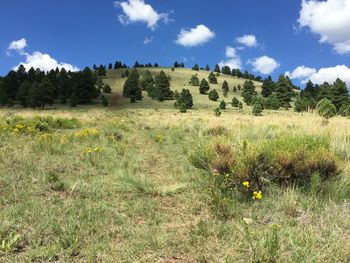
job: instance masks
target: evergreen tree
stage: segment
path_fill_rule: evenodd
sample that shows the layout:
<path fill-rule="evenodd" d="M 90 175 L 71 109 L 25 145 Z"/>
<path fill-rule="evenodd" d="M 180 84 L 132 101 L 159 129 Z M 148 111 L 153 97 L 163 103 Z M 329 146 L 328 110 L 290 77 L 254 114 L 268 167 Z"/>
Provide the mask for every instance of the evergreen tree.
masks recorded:
<path fill-rule="evenodd" d="M 176 68 L 180 67 L 179 63 L 176 61 L 174 63 L 174 68 Z"/>
<path fill-rule="evenodd" d="M 208 94 L 206 93 L 210 90 L 210 86 L 207 80 L 203 79 L 202 80 L 199 87 L 200 94 Z"/>
<path fill-rule="evenodd" d="M 181 63 L 180 66 L 182 68 L 184 68 L 185 67 L 184 63 Z"/>
<path fill-rule="evenodd" d="M 111 69 L 109 70 L 113 69 L 113 67 L 112 63 L 109 63 L 108 68 L 109 69 Z"/>
<path fill-rule="evenodd" d="M 101 100 L 103 107 L 108 107 L 109 103 L 107 98 L 104 96 L 103 97 L 102 95 Z"/>
<path fill-rule="evenodd" d="M 229 90 L 229 86 L 227 81 L 225 79 L 222 85 L 222 88 L 223 92 L 227 94 Z"/>
<path fill-rule="evenodd" d="M 270 76 L 264 80 L 263 83 L 262 87 L 262 91 L 261 93 L 263 97 L 268 97 L 274 92 L 275 88 L 275 84 Z"/>
<path fill-rule="evenodd" d="M 143 75 L 140 82 L 140 87 L 142 90 L 146 90 L 147 92 L 152 89 L 152 88 L 154 84 L 154 80 L 152 76 L 150 71 L 148 70 L 146 70 Z"/>
<path fill-rule="evenodd" d="M 200 85 L 199 80 L 199 78 L 195 75 L 194 74 L 191 78 L 190 82 L 189 83 L 193 86 L 199 86 Z"/>
<path fill-rule="evenodd" d="M 243 86 L 242 97 L 243 97 L 245 102 L 249 105 L 252 103 L 253 97 L 257 95 L 254 84 L 251 80 L 246 80 Z"/>
<path fill-rule="evenodd" d="M 298 98 L 295 102 L 294 107 L 294 111 L 296 112 L 300 112 L 307 111 L 308 107 L 308 105 L 305 98 Z"/>
<path fill-rule="evenodd" d="M 142 99 L 142 97 L 140 98 L 140 94 L 141 90 L 140 85 L 140 81 L 139 74 L 136 68 L 132 70 L 124 84 L 123 91 L 123 96 L 131 99 L 131 101 L 136 101 L 137 98 L 140 99 Z"/>
<path fill-rule="evenodd" d="M 263 110 L 263 108 L 261 104 L 257 102 L 257 104 L 256 102 L 253 106 L 253 110 L 252 111 L 253 115 L 258 116 L 260 116 Z"/>
<path fill-rule="evenodd" d="M 206 71 L 210 71 L 210 69 L 209 65 L 206 65 L 205 69 Z"/>
<path fill-rule="evenodd" d="M 17 78 L 19 83 L 21 83 L 26 80 L 27 80 L 28 75 L 27 75 L 25 67 L 21 64 L 18 68 L 16 74 L 17 72 Z"/>
<path fill-rule="evenodd" d="M 277 94 L 274 94 L 270 95 L 270 96 L 266 98 L 265 103 L 265 108 L 271 110 L 278 110 L 281 106 L 281 104 L 276 95 Z"/>
<path fill-rule="evenodd" d="M 290 107 L 290 103 L 293 96 L 293 86 L 290 80 L 283 75 L 280 75 L 278 80 L 276 84 L 276 88 L 275 93 L 276 91 L 277 98 L 280 102 L 283 108 L 284 107 L 285 108 Z"/>
<path fill-rule="evenodd" d="M 130 73 L 128 69 L 124 72 L 124 76 L 126 77 L 129 77 Z"/>
<path fill-rule="evenodd" d="M 11 70 L 4 78 L 3 81 L 2 90 L 3 88 L 3 99 L 2 104 L 7 104 L 8 100 L 15 100 L 18 89 L 20 84 L 18 80 L 16 71 Z"/>
<path fill-rule="evenodd" d="M 172 100 L 174 96 L 173 92 L 171 91 L 170 86 L 169 76 L 168 76 L 163 72 L 165 71 L 161 71 L 155 78 L 155 89 L 156 99 L 160 101 L 168 100 Z"/>
<path fill-rule="evenodd" d="M 110 86 L 111 85 L 105 84 L 102 90 L 103 90 L 103 93 L 112 93 L 112 90 Z"/>
<path fill-rule="evenodd" d="M 304 98 L 310 99 L 315 98 L 316 98 L 316 90 L 314 84 L 309 80 L 306 85 L 305 89 L 301 92 L 301 97 Z"/>
<path fill-rule="evenodd" d="M 16 99 L 20 101 L 20 103 L 23 107 L 27 107 L 28 105 L 27 99 L 28 99 L 29 92 L 31 88 L 32 83 L 28 80 L 25 80 L 21 83 L 16 96 Z"/>
<path fill-rule="evenodd" d="M 250 79 L 250 75 L 248 71 L 246 70 L 245 70 L 242 77 L 245 79 Z"/>
<path fill-rule="evenodd" d="M 328 82 L 324 82 L 323 84 L 319 86 L 317 93 L 316 100 L 319 101 L 325 98 L 329 99 L 330 101 L 332 98 L 332 87 Z"/>
<path fill-rule="evenodd" d="M 336 106 L 337 110 L 339 110 L 342 105 L 348 102 L 349 96 L 348 90 L 345 82 L 344 82 L 338 78 L 337 78 L 332 87 L 331 92 L 332 103 Z"/>
<path fill-rule="evenodd" d="M 219 99 L 219 95 L 215 89 L 213 90 L 211 90 L 208 95 L 209 99 L 209 100 L 216 101 Z"/>
<path fill-rule="evenodd" d="M 237 89 L 235 85 L 233 88 L 233 92 L 236 93 L 237 91 Z"/>
<path fill-rule="evenodd" d="M 336 107 L 330 100 L 326 99 L 323 99 L 318 103 L 317 107 L 317 111 L 320 116 L 328 119 L 336 115 L 337 111 Z"/>
<path fill-rule="evenodd" d="M 44 109 L 45 105 L 52 105 L 54 101 L 54 92 L 55 88 L 48 77 L 45 77 L 41 83 L 39 85 L 39 95 L 38 93 L 39 98 L 39 102 L 38 103 L 41 108 Z"/>
<path fill-rule="evenodd" d="M 210 85 L 211 84 L 217 84 L 217 79 L 214 73 L 212 72 L 211 72 L 208 77 Z"/>
<path fill-rule="evenodd" d="M 237 108 L 239 105 L 239 100 L 235 97 L 233 97 L 232 101 L 231 105 L 232 103 L 232 106 Z"/>
<path fill-rule="evenodd" d="M 70 81 L 69 76 L 65 68 L 61 68 L 61 69 L 58 75 L 58 84 L 60 92 L 59 96 L 60 98 L 60 102 L 65 105 L 68 99 L 71 95 L 71 85 Z"/>
<path fill-rule="evenodd" d="M 221 110 L 225 110 L 226 108 L 226 102 L 223 100 L 222 100 L 219 105 L 219 107 Z"/>
<path fill-rule="evenodd" d="M 104 65 L 100 65 L 97 70 L 97 75 L 100 76 L 106 76 L 106 69 Z"/>
<path fill-rule="evenodd" d="M 176 105 L 183 107 L 184 104 L 187 110 L 193 107 L 193 99 L 191 94 L 189 90 L 187 89 L 183 89 L 181 93 L 178 96 L 176 100 Z"/>
<path fill-rule="evenodd" d="M 214 70 L 214 72 L 221 73 L 220 66 L 217 64 L 216 63 Z"/>
<path fill-rule="evenodd" d="M 221 70 L 222 74 L 228 75 L 231 75 L 231 70 L 229 66 L 223 66 L 222 68 L 222 72 Z"/>
<path fill-rule="evenodd" d="M 199 66 L 200 65 L 196 64 L 192 67 L 192 70 L 199 71 Z"/>

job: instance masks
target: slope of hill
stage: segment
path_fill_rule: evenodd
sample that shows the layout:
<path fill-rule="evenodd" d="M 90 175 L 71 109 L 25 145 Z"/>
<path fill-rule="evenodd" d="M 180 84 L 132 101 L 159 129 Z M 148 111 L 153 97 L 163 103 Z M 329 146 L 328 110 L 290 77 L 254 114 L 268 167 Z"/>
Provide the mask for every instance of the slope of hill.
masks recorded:
<path fill-rule="evenodd" d="M 151 73 L 154 76 L 162 70 L 171 77 L 171 88 L 174 92 L 176 89 L 179 93 L 183 88 L 189 89 L 193 97 L 194 103 L 194 110 L 199 109 L 211 109 L 219 104 L 215 102 L 209 100 L 207 95 L 201 95 L 199 92 L 199 87 L 191 86 L 189 82 L 192 76 L 197 74 L 198 80 L 207 79 L 210 72 L 201 70 L 202 71 L 196 71 L 184 68 L 177 68 L 173 71 L 169 68 L 137 68 L 141 77 L 142 77 L 144 71 L 148 69 Z M 240 91 L 233 93 L 233 86 L 243 85 L 246 80 L 242 78 L 233 77 L 228 75 L 219 75 L 217 84 L 210 84 L 211 89 L 216 89 L 220 96 L 220 100 L 224 100 L 229 104 L 234 96 L 238 97 L 242 100 Z M 126 79 L 121 77 L 122 73 L 125 72 L 125 69 L 120 69 L 116 70 L 107 70 L 107 76 L 104 80 L 104 82 L 110 85 L 113 91 L 121 94 L 122 92 L 123 86 Z M 138 102 L 138 104 L 133 107 L 151 107 L 172 108 L 175 101 L 170 101 L 159 103 L 148 98 L 145 92 L 143 101 Z M 223 97 L 222 84 L 226 79 L 229 85 L 229 90 L 227 98 Z M 262 83 L 254 81 L 257 92 L 260 93 Z M 126 104 L 130 106 L 129 99 L 122 99 L 119 101 L 121 106 Z"/>

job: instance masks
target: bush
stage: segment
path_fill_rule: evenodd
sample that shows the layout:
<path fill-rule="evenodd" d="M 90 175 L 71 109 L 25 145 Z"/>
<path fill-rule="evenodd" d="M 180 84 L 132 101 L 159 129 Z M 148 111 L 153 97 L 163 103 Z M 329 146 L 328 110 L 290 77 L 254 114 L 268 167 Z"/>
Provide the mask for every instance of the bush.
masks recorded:
<path fill-rule="evenodd" d="M 220 103 L 219 107 L 221 110 L 225 110 L 226 108 L 226 103 L 223 99 Z"/>
<path fill-rule="evenodd" d="M 211 90 L 208 95 L 209 99 L 209 100 L 216 101 L 219 99 L 219 95 L 215 89 L 213 90 Z"/>
<path fill-rule="evenodd" d="M 350 104 L 345 104 L 347 103 L 343 104 L 342 105 L 339 110 L 339 114 L 342 116 L 350 116 Z"/>
<path fill-rule="evenodd" d="M 322 99 L 318 104 L 316 108 L 317 111 L 320 116 L 325 118 L 329 118 L 333 117 L 337 114 L 337 110 L 334 104 L 329 100 L 325 98 L 326 99 Z"/>
<path fill-rule="evenodd" d="M 231 105 L 232 103 L 232 106 L 237 108 L 238 107 L 240 102 L 239 101 L 236 97 L 233 97 L 232 101 Z"/>
<path fill-rule="evenodd" d="M 183 106 L 183 105 L 187 108 L 185 109 L 189 109 L 193 107 L 193 99 L 191 94 L 189 90 L 187 89 L 183 89 L 181 93 L 177 96 L 176 103 L 177 106 L 182 108 Z"/>
<path fill-rule="evenodd" d="M 220 108 L 216 108 L 214 111 L 216 117 L 217 115 L 217 117 L 221 116 L 221 113 Z"/>
<path fill-rule="evenodd" d="M 112 91 L 111 87 L 109 86 L 111 85 L 106 84 L 105 86 L 104 84 L 103 91 L 105 93 L 111 93 Z"/>
<path fill-rule="evenodd" d="M 104 107 L 108 107 L 109 104 L 108 99 L 104 96 L 101 97 L 102 104 Z"/>
<path fill-rule="evenodd" d="M 253 105 L 253 109 L 252 111 L 253 115 L 258 116 L 260 116 L 263 110 L 263 106 L 259 103 L 258 102 Z"/>
<path fill-rule="evenodd" d="M 257 145 L 248 147 L 245 144 L 242 149 L 235 149 L 228 145 L 220 143 L 213 146 L 207 146 L 203 152 L 199 150 L 195 151 L 195 159 L 193 153 L 190 160 L 196 167 L 211 173 L 215 178 L 215 182 L 220 181 L 220 184 L 209 187 L 216 187 L 216 191 L 226 194 L 238 191 L 250 200 L 254 197 L 259 199 L 263 196 L 257 196 L 258 191 L 264 192 L 271 186 L 279 185 L 280 187 L 291 186 L 297 187 L 308 192 L 313 186 L 316 174 L 320 183 L 335 177 L 340 172 L 339 167 L 339 160 L 330 150 L 330 144 L 325 138 L 312 136 L 306 136 L 301 138 L 287 137 L 264 141 Z"/>
<path fill-rule="evenodd" d="M 281 106 L 281 104 L 279 100 L 278 100 L 276 95 L 274 94 L 270 95 L 270 96 L 266 98 L 265 103 L 265 108 L 267 109 L 274 110 L 278 110 Z"/>
<path fill-rule="evenodd" d="M 187 111 L 187 107 L 185 103 L 182 103 L 181 105 L 180 112 L 182 113 L 186 113 Z"/>
<path fill-rule="evenodd" d="M 308 106 L 305 100 L 303 99 L 297 99 L 294 106 L 294 111 L 296 112 L 300 112 L 307 111 L 308 107 Z"/>

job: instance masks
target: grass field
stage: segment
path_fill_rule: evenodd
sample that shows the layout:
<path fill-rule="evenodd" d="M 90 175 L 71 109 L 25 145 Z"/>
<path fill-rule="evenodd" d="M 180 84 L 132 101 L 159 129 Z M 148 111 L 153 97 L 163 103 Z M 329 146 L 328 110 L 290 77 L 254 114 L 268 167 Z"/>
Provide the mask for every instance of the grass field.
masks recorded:
<path fill-rule="evenodd" d="M 180 91 L 184 87 L 189 88 L 194 96 L 194 109 L 182 114 L 173 108 L 173 101 L 163 103 L 152 101 L 147 97 L 141 102 L 130 104 L 127 99 L 120 99 L 117 106 L 106 108 L 92 106 L 59 108 L 41 111 L 13 108 L 0 110 L 0 262 L 246 262 L 350 262 L 350 119 L 338 117 L 325 121 L 314 113 L 297 114 L 291 111 L 266 111 L 263 116 L 255 117 L 251 115 L 251 109 L 245 105 L 243 113 L 229 106 L 218 118 L 212 112 L 218 105 L 187 84 L 193 71 L 182 69 L 167 72 L 172 76 L 172 89 Z M 204 187 L 206 175 L 191 164 L 189 157 L 195 149 L 202 148 L 211 143 L 219 142 L 234 146 L 246 144 L 253 145 L 276 138 L 296 138 L 305 136 L 322 137 L 329 142 L 331 151 L 340 157 L 341 173 L 335 178 L 321 185 L 318 192 L 311 194 L 293 186 L 280 187 L 276 186 L 263 193 L 263 200 L 256 202 L 233 202 L 231 216 L 223 219 L 213 212 L 210 196 Z M 41 127 L 41 132 L 31 131 L 31 121 L 35 115 L 62 118 L 59 126 Z M 123 80 L 117 77 L 120 72 L 108 72 L 107 83 L 111 84 L 114 92 L 120 92 Z M 231 90 L 226 102 L 233 98 L 232 86 L 244 80 L 227 77 Z M 224 78 L 219 76 L 219 83 L 215 88 L 221 93 L 221 84 Z M 199 78 L 207 77 L 208 72 L 198 72 Z M 16 115 L 24 118 L 16 122 Z M 212 133 L 217 129 L 225 132 Z"/>

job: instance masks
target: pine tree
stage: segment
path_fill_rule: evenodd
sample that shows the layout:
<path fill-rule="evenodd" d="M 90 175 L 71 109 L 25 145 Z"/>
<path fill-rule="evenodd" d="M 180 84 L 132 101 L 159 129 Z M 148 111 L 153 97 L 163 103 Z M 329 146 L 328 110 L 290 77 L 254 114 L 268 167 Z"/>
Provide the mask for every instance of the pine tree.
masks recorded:
<path fill-rule="evenodd" d="M 109 70 L 113 69 L 113 67 L 112 63 L 109 63 L 108 68 L 109 69 L 111 69 Z"/>
<path fill-rule="evenodd" d="M 206 71 L 210 71 L 210 69 L 209 65 L 206 65 L 205 69 Z"/>
<path fill-rule="evenodd" d="M 193 99 L 191 94 L 189 90 L 187 89 L 183 89 L 181 93 L 178 96 L 176 100 L 176 105 L 182 107 L 183 107 L 184 104 L 187 110 L 193 107 Z"/>
<path fill-rule="evenodd" d="M 226 66 L 223 66 L 222 68 L 222 72 L 221 70 L 222 74 L 228 75 L 231 75 L 231 71 L 230 67 Z"/>
<path fill-rule="evenodd" d="M 16 96 L 16 99 L 20 101 L 20 103 L 23 107 L 27 107 L 28 105 L 27 99 L 28 99 L 29 92 L 31 88 L 31 82 L 27 80 L 25 80 L 21 83 Z"/>
<path fill-rule="evenodd" d="M 210 85 L 211 84 L 217 84 L 217 79 L 214 73 L 212 72 L 211 72 L 208 77 Z"/>
<path fill-rule="evenodd" d="M 221 110 L 225 110 L 226 108 L 226 102 L 223 100 L 222 100 L 219 105 L 219 107 Z"/>
<path fill-rule="evenodd" d="M 192 70 L 197 71 L 199 71 L 199 66 L 200 65 L 196 64 L 192 67 Z"/>
<path fill-rule="evenodd" d="M 278 110 L 281 106 L 281 104 L 276 95 L 277 94 L 274 94 L 270 95 L 270 96 L 266 98 L 265 104 L 265 108 L 267 109 L 274 110 Z"/>
<path fill-rule="evenodd" d="M 46 106 L 44 105 L 52 105 L 54 101 L 54 92 L 55 88 L 48 77 L 45 77 L 41 83 L 39 85 L 39 104 L 42 109 Z"/>
<path fill-rule="evenodd" d="M 211 90 L 208 95 L 209 99 L 209 100 L 216 101 L 219 99 L 219 95 L 215 89 L 213 90 Z"/>
<path fill-rule="evenodd" d="M 65 68 L 62 68 L 59 73 L 58 76 L 58 84 L 60 92 L 59 96 L 60 98 L 60 102 L 65 105 L 68 99 L 71 95 L 71 85 L 69 77 L 67 71 L 66 72 Z"/>
<path fill-rule="evenodd" d="M 343 104 L 347 103 L 349 99 L 349 95 L 347 87 L 345 82 L 344 82 L 338 78 L 337 78 L 332 87 L 331 92 L 331 98 L 332 102 L 336 107 L 339 110 L 342 105 Z"/>
<path fill-rule="evenodd" d="M 278 80 L 276 84 L 276 90 L 275 90 L 277 98 L 280 102 L 282 107 L 284 107 L 285 108 L 290 107 L 290 103 L 293 96 L 293 86 L 290 80 L 283 75 L 280 75 Z"/>
<path fill-rule="evenodd" d="M 180 66 L 178 62 L 176 60 L 174 63 L 174 68 L 178 68 Z"/>
<path fill-rule="evenodd" d="M 170 83 L 169 76 L 166 75 L 164 71 L 161 71 L 155 78 L 155 89 L 156 99 L 160 101 L 168 100 L 172 100 L 174 96 L 174 95 L 170 88 Z"/>
<path fill-rule="evenodd" d="M 214 70 L 214 72 L 221 73 L 220 66 L 217 64 L 216 63 Z"/>
<path fill-rule="evenodd" d="M 227 97 L 228 92 L 229 90 L 229 86 L 227 81 L 225 80 L 222 85 L 222 88 L 224 96 Z"/>
<path fill-rule="evenodd" d="M 199 87 L 200 94 L 208 94 L 206 93 L 210 90 L 210 86 L 207 80 L 203 79 L 202 80 Z"/>
<path fill-rule="evenodd" d="M 301 92 L 301 97 L 304 98 L 310 99 L 312 98 L 316 98 L 316 90 L 314 84 L 309 80 L 306 85 L 305 89 Z"/>
<path fill-rule="evenodd" d="M 237 108 L 239 105 L 239 100 L 235 97 L 233 97 L 232 102 L 231 101 L 232 106 Z"/>
<path fill-rule="evenodd" d="M 136 68 L 132 70 L 124 84 L 123 91 L 123 96 L 126 97 L 131 98 L 132 102 L 135 98 L 135 101 L 137 98 L 141 99 L 143 99 L 139 97 L 140 95 L 141 88 L 140 87 L 140 80 L 138 72 Z"/>
<path fill-rule="evenodd" d="M 245 102 L 249 105 L 252 103 L 253 97 L 257 95 L 254 84 L 251 80 L 246 80 L 243 86 L 242 97 L 243 97 Z"/>
<path fill-rule="evenodd" d="M 199 86 L 200 85 L 199 80 L 199 78 L 195 75 L 194 74 L 191 78 L 190 82 L 188 83 L 191 84 L 193 86 Z"/>
<path fill-rule="evenodd" d="M 262 91 L 261 93 L 263 97 L 268 97 L 274 92 L 275 88 L 275 84 L 270 76 L 264 80 L 263 83 L 262 87 Z"/>
<path fill-rule="evenodd" d="M 147 92 L 152 89 L 152 88 L 154 84 L 154 80 L 152 76 L 150 71 L 148 70 L 146 70 L 143 75 L 140 82 L 140 87 L 142 90 L 146 90 Z"/>

